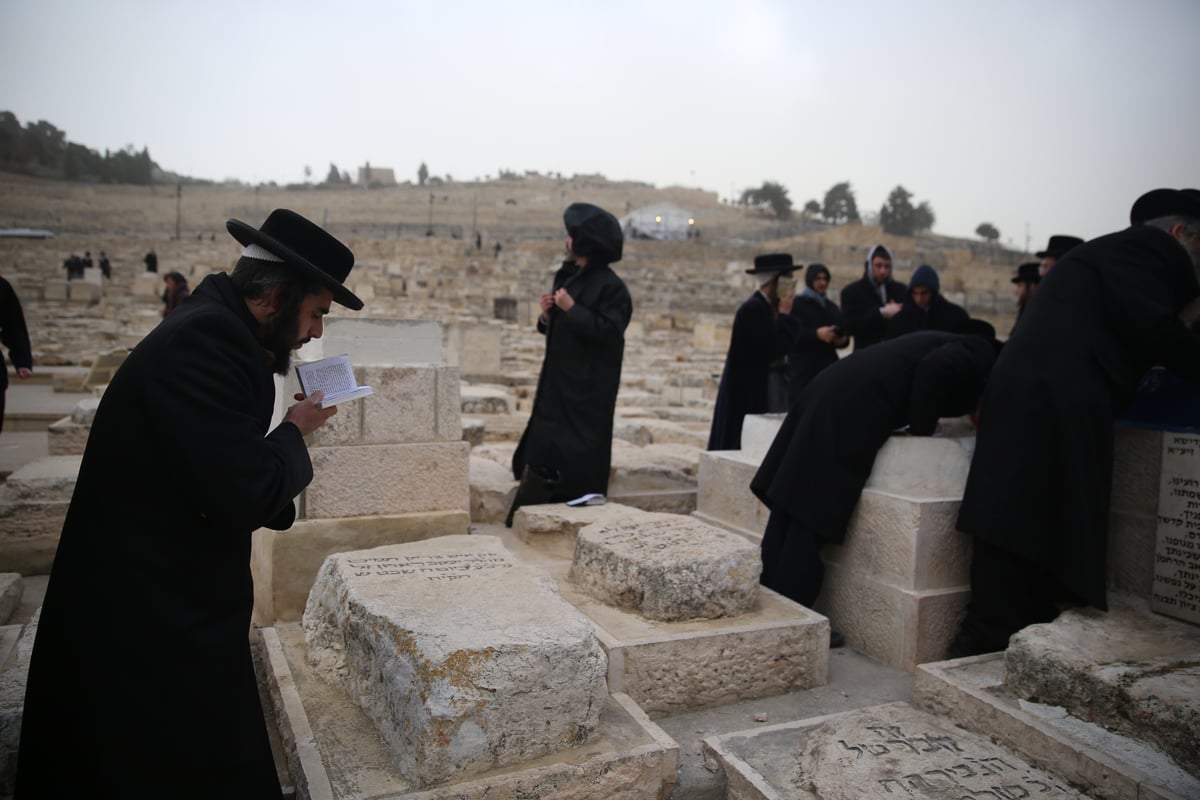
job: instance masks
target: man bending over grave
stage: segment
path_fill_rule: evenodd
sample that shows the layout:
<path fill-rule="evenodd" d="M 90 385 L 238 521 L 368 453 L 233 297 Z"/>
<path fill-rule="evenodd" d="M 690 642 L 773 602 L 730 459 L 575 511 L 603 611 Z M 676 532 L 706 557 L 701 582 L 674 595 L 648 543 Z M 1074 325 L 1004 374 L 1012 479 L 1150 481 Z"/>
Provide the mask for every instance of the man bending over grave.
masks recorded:
<path fill-rule="evenodd" d="M 580 499 L 587 494 L 605 495 L 609 479 L 614 413 L 624 351 L 624 333 L 632 314 L 632 300 L 625 284 L 609 265 L 622 259 L 623 232 L 615 216 L 591 204 L 573 203 L 564 212 L 566 260 L 554 276 L 551 291 L 541 295 L 537 329 L 546 336 L 546 350 L 529 422 L 512 459 L 513 477 L 521 481 L 505 523 L 511 526 L 513 514 L 520 505 Z"/>
<path fill-rule="evenodd" d="M 1106 608 L 1108 529 L 1115 416 L 1133 400 L 1140 377 L 1156 363 L 1185 377 L 1200 378 L 1200 333 L 1180 320 L 1179 313 L 1200 295 L 1200 191 L 1160 189 L 1143 194 L 1131 208 L 1131 227 L 1073 247 L 1040 282 L 1035 301 L 1028 306 L 998 360 L 983 403 L 978 438 L 956 526 L 972 537 L 971 598 L 965 619 L 948 654 L 953 657 L 1005 650 L 1010 636 L 1027 625 L 1054 620 L 1061 604 Z"/>
<path fill-rule="evenodd" d="M 293 500 L 312 479 L 312 466 L 304 440 L 337 410 L 319 408 L 319 391 L 291 406 L 280 425 L 267 432 L 275 403 L 274 373 L 287 374 L 292 350 L 321 334 L 332 301 L 357 311 L 364 304 L 343 285 L 353 265 L 353 253 L 324 230 L 292 211 L 273 211 L 260 230 L 233 219 L 226 226 L 244 249 L 233 271 L 205 277 L 190 298 L 139 343 L 111 380 L 96 413 L 48 583 L 29 670 L 16 780 L 16 798 L 112 797 L 279 798 L 281 794 L 256 685 L 248 639 L 252 601 L 249 542 L 255 528 L 288 529 L 295 518 Z"/>
<path fill-rule="evenodd" d="M 939 418 L 964 415 L 975 410 L 997 352 L 993 328 L 986 322 L 974 319 L 969 325 L 970 335 L 926 330 L 885 341 L 849 355 L 818 373 L 791 408 L 751 484 L 752 491 L 771 511 L 762 541 L 762 584 L 810 608 L 819 594 L 825 572 L 819 552 L 824 543 L 842 543 L 852 513 L 871 471 L 878 450 L 897 430 L 926 437 L 936 432 Z"/>

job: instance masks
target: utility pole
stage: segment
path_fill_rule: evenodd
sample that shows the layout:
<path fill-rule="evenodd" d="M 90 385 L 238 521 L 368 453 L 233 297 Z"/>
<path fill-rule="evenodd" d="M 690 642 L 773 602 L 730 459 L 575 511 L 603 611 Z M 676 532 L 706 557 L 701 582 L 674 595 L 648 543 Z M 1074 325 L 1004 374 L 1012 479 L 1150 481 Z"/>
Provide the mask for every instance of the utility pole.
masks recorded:
<path fill-rule="evenodd" d="M 181 240 L 181 206 L 182 184 L 177 182 L 177 191 L 176 195 L 177 201 L 177 208 L 175 232 L 175 240 Z"/>

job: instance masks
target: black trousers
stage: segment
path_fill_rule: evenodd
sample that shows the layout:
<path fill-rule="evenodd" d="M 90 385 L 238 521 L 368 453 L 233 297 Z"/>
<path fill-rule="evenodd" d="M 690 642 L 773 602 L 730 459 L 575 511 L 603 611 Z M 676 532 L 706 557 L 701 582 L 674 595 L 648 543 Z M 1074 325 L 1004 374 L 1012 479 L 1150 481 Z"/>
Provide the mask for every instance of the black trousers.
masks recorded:
<path fill-rule="evenodd" d="M 804 606 L 811 608 L 820 591 L 825 570 L 820 556 L 821 540 L 801 521 L 782 511 L 772 510 L 761 543 L 761 553 L 763 569 L 760 579 L 761 584 Z"/>
<path fill-rule="evenodd" d="M 970 570 L 971 596 L 963 622 L 947 656 L 953 658 L 1005 650 L 1012 635 L 1027 626 L 1051 621 L 1059 614 L 1060 593 L 1053 573 L 976 537 L 973 541 L 973 552 Z"/>

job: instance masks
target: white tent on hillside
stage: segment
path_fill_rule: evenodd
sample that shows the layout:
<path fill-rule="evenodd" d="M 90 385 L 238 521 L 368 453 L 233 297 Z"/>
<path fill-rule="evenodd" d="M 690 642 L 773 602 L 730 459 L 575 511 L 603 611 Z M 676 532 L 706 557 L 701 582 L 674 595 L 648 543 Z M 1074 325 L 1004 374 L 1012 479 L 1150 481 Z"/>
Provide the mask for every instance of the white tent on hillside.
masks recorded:
<path fill-rule="evenodd" d="M 630 212 L 622 221 L 622 227 L 630 238 L 644 238 L 664 240 L 693 238 L 697 233 L 695 213 L 672 204 L 663 203 L 646 206 Z"/>

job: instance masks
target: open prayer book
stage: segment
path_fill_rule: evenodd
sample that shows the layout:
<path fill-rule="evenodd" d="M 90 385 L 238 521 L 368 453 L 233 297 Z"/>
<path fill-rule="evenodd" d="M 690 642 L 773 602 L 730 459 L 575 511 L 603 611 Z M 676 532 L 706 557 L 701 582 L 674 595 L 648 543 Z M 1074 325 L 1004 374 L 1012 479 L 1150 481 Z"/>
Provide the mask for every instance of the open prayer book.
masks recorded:
<path fill-rule="evenodd" d="M 348 401 L 368 396 L 373 393 L 371 387 L 357 385 L 348 355 L 330 356 L 313 362 L 295 365 L 302 392 L 308 397 L 318 390 L 324 392 L 324 396 L 318 407 L 327 408 Z"/>

